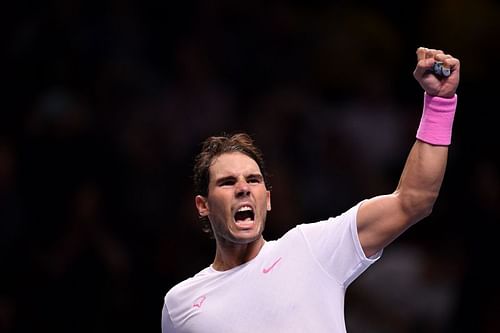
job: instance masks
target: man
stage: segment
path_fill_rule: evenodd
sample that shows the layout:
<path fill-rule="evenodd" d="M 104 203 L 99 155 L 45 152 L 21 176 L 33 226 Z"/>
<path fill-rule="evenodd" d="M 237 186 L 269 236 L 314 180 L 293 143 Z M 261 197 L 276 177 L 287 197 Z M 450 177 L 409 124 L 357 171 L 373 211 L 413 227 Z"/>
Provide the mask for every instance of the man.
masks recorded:
<path fill-rule="evenodd" d="M 339 216 L 315 223 L 302 224 L 292 229 L 277 241 L 265 241 L 262 235 L 267 212 L 271 210 L 271 197 L 260 152 L 247 134 L 238 134 L 231 137 L 211 137 L 206 140 L 195 164 L 196 205 L 199 215 L 208 219 L 207 230 L 212 232 L 216 242 L 216 254 L 212 265 L 172 288 L 166 295 L 162 316 L 162 333 L 181 332 L 260 332 L 345 332 L 344 311 L 344 298 L 347 286 L 381 256 L 382 250 L 408 228 L 430 214 L 443 180 L 457 99 L 456 92 L 459 81 L 459 60 L 439 50 L 418 47 L 414 76 L 424 90 L 424 109 L 414 145 L 409 155 L 396 190 L 391 194 L 378 196 L 361 202 Z"/>

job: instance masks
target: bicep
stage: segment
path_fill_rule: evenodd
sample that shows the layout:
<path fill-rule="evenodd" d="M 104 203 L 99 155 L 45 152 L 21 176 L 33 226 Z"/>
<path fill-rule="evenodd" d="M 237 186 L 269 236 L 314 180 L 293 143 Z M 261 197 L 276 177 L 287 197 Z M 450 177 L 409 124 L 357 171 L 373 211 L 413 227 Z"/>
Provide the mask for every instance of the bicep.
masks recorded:
<path fill-rule="evenodd" d="M 357 215 L 357 230 L 360 243 L 366 256 L 370 257 L 388 245 L 413 224 L 413 220 L 410 214 L 405 210 L 398 192 L 391 194 L 378 196 L 364 201 L 360 206 Z"/>

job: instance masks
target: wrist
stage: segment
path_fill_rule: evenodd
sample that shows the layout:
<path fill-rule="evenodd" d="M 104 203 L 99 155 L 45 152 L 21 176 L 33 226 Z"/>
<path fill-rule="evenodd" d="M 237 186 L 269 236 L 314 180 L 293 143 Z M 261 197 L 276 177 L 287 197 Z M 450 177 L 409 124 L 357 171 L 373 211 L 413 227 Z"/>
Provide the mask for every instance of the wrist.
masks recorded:
<path fill-rule="evenodd" d="M 441 145 L 448 146 L 451 142 L 451 138 L 453 122 L 457 104 L 457 95 L 455 94 L 451 97 L 444 97 L 434 96 L 424 93 L 424 103 L 422 115 L 416 138 L 422 141 L 434 145 Z"/>

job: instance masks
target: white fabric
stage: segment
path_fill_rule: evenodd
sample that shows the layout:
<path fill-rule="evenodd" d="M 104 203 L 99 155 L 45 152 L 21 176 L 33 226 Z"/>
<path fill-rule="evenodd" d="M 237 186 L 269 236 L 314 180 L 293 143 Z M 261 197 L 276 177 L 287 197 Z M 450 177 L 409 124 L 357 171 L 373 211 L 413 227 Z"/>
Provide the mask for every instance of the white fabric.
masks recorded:
<path fill-rule="evenodd" d="M 295 227 L 278 240 L 265 243 L 259 254 L 251 261 L 227 271 L 219 272 L 209 267 L 175 286 L 167 293 L 162 314 L 162 333 L 234 333 L 325 332 L 346 332 L 344 320 L 344 295 L 349 284 L 381 256 L 381 252 L 369 259 L 364 255 L 357 236 L 356 219 L 358 204 L 340 216 L 316 223 L 304 224 Z"/>

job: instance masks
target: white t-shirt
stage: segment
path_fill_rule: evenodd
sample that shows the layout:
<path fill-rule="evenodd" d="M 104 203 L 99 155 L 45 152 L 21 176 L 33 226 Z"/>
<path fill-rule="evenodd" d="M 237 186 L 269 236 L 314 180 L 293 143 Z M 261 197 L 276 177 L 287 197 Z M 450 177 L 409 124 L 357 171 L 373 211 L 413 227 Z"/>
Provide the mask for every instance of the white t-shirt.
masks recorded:
<path fill-rule="evenodd" d="M 292 229 L 278 240 L 266 242 L 257 256 L 247 263 L 226 271 L 217 271 L 210 267 L 206 268 L 194 276 L 176 285 L 166 294 L 162 315 L 162 333 L 260 333 L 301 332 L 328 333 L 346 332 L 344 317 L 344 297 L 347 286 L 381 256 L 381 252 L 369 259 L 365 256 L 358 239 L 356 224 L 358 204 L 339 216 L 315 223 L 302 224 Z"/>

